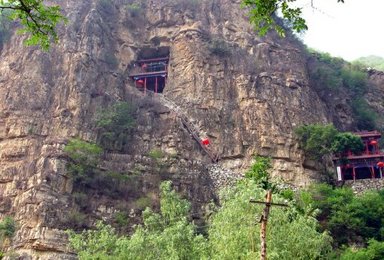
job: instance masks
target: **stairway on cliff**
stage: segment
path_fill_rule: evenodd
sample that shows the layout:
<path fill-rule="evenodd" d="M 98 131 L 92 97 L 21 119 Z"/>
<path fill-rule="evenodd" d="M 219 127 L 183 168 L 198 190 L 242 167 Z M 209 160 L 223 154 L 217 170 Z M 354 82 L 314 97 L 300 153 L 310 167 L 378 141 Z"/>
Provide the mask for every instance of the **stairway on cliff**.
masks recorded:
<path fill-rule="evenodd" d="M 171 110 L 176 113 L 176 114 L 181 120 L 184 126 L 188 131 L 193 138 L 199 145 L 202 149 L 210 158 L 213 163 L 217 163 L 219 159 L 218 153 L 215 151 L 211 145 L 207 146 L 203 144 L 203 138 L 201 138 L 202 133 L 201 129 L 194 124 L 192 120 L 189 119 L 189 118 L 180 107 L 171 100 L 162 94 L 157 93 L 153 96 L 155 97 L 159 100 L 161 104 L 167 107 Z"/>

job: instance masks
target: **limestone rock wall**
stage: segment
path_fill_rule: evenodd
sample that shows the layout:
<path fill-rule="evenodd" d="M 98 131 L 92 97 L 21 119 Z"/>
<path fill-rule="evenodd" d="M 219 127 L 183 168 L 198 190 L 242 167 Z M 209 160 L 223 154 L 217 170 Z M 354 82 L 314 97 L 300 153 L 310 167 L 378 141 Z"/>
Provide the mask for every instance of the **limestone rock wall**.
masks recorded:
<path fill-rule="evenodd" d="M 67 245 L 64 223 L 70 212 L 78 207 L 73 201 L 73 183 L 66 169 L 66 158 L 62 148 L 72 136 L 95 142 L 97 135 L 92 122 L 96 111 L 118 101 L 136 103 L 136 125 L 130 137 L 130 146 L 123 151 L 106 153 L 100 164 L 104 169 L 130 173 L 139 173 L 140 177 L 126 197 L 112 200 L 104 196 L 96 196 L 90 202 L 92 213 L 85 223 L 90 226 L 98 219 L 111 220 L 121 204 L 129 210 L 132 222 L 136 220 L 141 212 L 135 212 L 133 201 L 143 194 L 153 194 L 156 202 L 156 189 L 161 180 L 171 179 L 177 189 L 192 200 L 194 211 L 200 211 L 206 202 L 215 199 L 214 188 L 223 183 L 218 175 L 240 175 L 252 162 L 253 154 L 271 156 L 273 160 L 273 174 L 297 186 L 303 186 L 318 178 L 316 166 L 308 164 L 294 137 L 293 128 L 300 125 L 317 122 L 326 123 L 332 119 L 326 106 L 310 86 L 306 68 L 306 61 L 300 46 L 293 38 L 281 39 L 272 33 L 264 38 L 257 37 L 247 19 L 245 10 L 239 8 L 240 0 L 187 1 L 159 0 L 138 1 L 140 9 L 131 8 L 133 1 L 106 1 L 96 0 L 84 1 L 64 0 L 60 2 L 70 22 L 59 29 L 60 42 L 46 54 L 37 48 L 23 46 L 22 37 L 15 35 L 3 46 L 0 58 L 0 219 L 11 214 L 17 222 L 18 229 L 7 252 L 29 259 L 71 259 L 75 257 Z M 156 99 L 144 97 L 142 93 L 134 89 L 128 75 L 134 61 L 143 48 L 154 48 L 167 45 L 170 49 L 169 75 L 164 95 L 173 100 L 210 139 L 215 150 L 219 152 L 221 159 L 218 166 L 212 167 L 209 160 L 182 125 L 179 118 Z M 147 154 L 154 149 L 160 149 L 166 156 L 157 162 Z M 164 166 L 160 175 L 157 163 Z"/>

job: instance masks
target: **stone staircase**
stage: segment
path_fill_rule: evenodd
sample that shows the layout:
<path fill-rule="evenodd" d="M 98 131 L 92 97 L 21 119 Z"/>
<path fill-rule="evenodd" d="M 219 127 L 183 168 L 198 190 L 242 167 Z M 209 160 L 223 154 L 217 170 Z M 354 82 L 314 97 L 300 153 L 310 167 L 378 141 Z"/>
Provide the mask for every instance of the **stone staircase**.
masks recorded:
<path fill-rule="evenodd" d="M 193 139 L 197 142 L 204 152 L 208 155 L 212 162 L 213 163 L 217 163 L 219 159 L 218 153 L 213 149 L 211 145 L 209 147 L 205 145 L 203 145 L 201 136 L 201 132 L 200 128 L 193 123 L 180 107 L 171 100 L 160 93 L 154 93 L 148 92 L 149 95 L 153 98 L 158 101 L 163 105 L 170 109 L 172 111 L 180 118 L 183 125 L 187 130 L 190 134 Z"/>

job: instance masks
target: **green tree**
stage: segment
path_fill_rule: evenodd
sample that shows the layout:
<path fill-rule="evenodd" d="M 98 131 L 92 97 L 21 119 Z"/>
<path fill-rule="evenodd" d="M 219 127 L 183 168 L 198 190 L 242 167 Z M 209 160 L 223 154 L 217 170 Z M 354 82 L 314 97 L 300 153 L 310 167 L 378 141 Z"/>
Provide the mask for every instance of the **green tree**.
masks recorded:
<path fill-rule="evenodd" d="M 260 225 L 257 221 L 262 211 L 263 205 L 253 205 L 249 203 L 250 197 L 259 200 L 264 200 L 265 191 L 261 189 L 256 181 L 252 180 L 245 180 L 236 187 L 226 190 L 221 193 L 221 207 L 211 220 L 211 226 L 209 230 L 209 238 L 212 259 L 258 259 L 260 248 L 260 239 L 259 235 Z M 321 233 L 316 231 L 317 221 L 313 216 L 300 214 L 292 205 L 288 208 L 273 207 L 270 212 L 268 226 L 267 241 L 268 259 L 314 259 L 325 258 L 331 249 L 331 237 L 325 232 Z M 283 198 L 274 193 L 274 202 L 284 202 Z"/>
<path fill-rule="evenodd" d="M 66 21 L 65 17 L 61 13 L 61 8 L 57 5 L 46 5 L 43 0 L 0 0 L 0 11 L 1 13 L 6 10 L 9 19 L 19 21 L 22 26 L 20 32 L 29 34 L 29 36 L 25 42 L 28 45 L 40 45 L 43 50 L 49 49 L 51 42 L 58 42 L 58 36 L 56 30 L 56 26 L 62 21 Z"/>
<path fill-rule="evenodd" d="M 297 0 L 242 0 L 242 6 L 249 8 L 250 22 L 253 24 L 260 35 L 265 35 L 268 31 L 272 29 L 278 32 L 281 36 L 285 35 L 283 27 L 277 24 L 273 16 L 280 11 L 283 18 L 288 24 L 290 28 L 299 33 L 304 31 L 308 28 L 305 20 L 301 17 L 302 13 L 302 8 L 293 7 L 293 3 Z M 344 0 L 337 0 L 337 2 L 344 2 Z"/>
<path fill-rule="evenodd" d="M 92 178 L 94 176 L 97 166 L 98 161 L 102 152 L 102 148 L 95 144 L 84 141 L 80 139 L 75 138 L 70 140 L 64 149 L 70 160 L 68 165 L 68 169 L 73 178 L 75 183 L 88 183 L 88 179 Z"/>
<path fill-rule="evenodd" d="M 332 145 L 335 138 L 338 132 L 334 126 L 330 124 L 329 125 L 313 124 L 309 125 L 301 126 L 295 129 L 295 132 L 299 139 L 301 146 L 308 156 L 314 159 L 321 159 L 324 155 L 332 153 Z"/>
<path fill-rule="evenodd" d="M 355 154 L 358 154 L 362 152 L 364 148 L 364 144 L 362 141 L 361 137 L 358 136 L 351 133 L 345 132 L 347 133 L 338 133 L 334 138 L 331 149 L 334 153 L 336 153 L 340 154 L 347 151 L 350 151 Z"/>
<path fill-rule="evenodd" d="M 380 241 L 384 241 L 384 229 L 382 228 L 384 217 L 384 191 L 371 191 L 356 197 L 351 188 L 334 188 L 325 184 L 311 186 L 309 192 L 312 197 L 311 203 L 314 208 L 318 208 L 321 212 L 318 216 L 318 220 L 320 221 L 322 230 L 328 230 L 334 239 L 335 246 L 345 245 L 351 243 L 357 243 L 362 244 L 367 242 L 372 238 Z"/>
<path fill-rule="evenodd" d="M 96 126 L 100 131 L 99 142 L 105 149 L 109 149 L 111 150 L 116 149 L 120 150 L 127 143 L 127 139 L 135 123 L 134 117 L 134 107 L 130 104 L 126 102 L 117 102 L 111 106 L 97 113 L 95 122 Z"/>
<path fill-rule="evenodd" d="M 255 157 L 255 161 L 251 166 L 251 167 L 245 174 L 246 178 L 255 180 L 260 186 L 262 188 L 266 190 L 268 189 L 272 189 L 275 187 L 274 186 L 270 179 L 270 175 L 268 171 L 269 171 L 272 166 L 271 165 L 271 159 L 268 157 L 257 156 Z"/>
<path fill-rule="evenodd" d="M 349 248 L 341 255 L 340 259 L 343 260 L 380 260 L 384 259 L 384 242 L 379 242 L 373 239 L 368 242 L 368 247 L 366 248 L 357 249 L 353 248 Z"/>
<path fill-rule="evenodd" d="M 189 222 L 188 215 L 190 208 L 190 203 L 180 198 L 178 194 L 171 188 L 171 182 L 163 182 L 160 188 L 161 191 L 160 212 L 156 213 L 149 209 L 143 211 L 143 225 L 137 226 L 134 233 L 131 237 L 125 236 L 118 237 L 114 230 L 109 226 L 98 224 L 98 229 L 85 231 L 80 234 L 70 233 L 70 242 L 73 247 L 78 253 L 80 259 L 206 259 L 208 253 L 207 240 L 200 235 L 196 235 L 195 226 Z"/>
<path fill-rule="evenodd" d="M 13 236 L 16 231 L 16 224 L 13 218 L 6 216 L 0 223 L 0 259 L 2 259 L 5 255 L 6 254 L 1 251 L 4 250 L 4 247 L 7 247 L 7 243 L 8 243 L 10 238 Z"/>
<path fill-rule="evenodd" d="M 1 241 L 5 238 L 9 238 L 13 236 L 16 230 L 16 224 L 12 217 L 5 217 L 3 221 L 0 222 L 0 241 Z"/>

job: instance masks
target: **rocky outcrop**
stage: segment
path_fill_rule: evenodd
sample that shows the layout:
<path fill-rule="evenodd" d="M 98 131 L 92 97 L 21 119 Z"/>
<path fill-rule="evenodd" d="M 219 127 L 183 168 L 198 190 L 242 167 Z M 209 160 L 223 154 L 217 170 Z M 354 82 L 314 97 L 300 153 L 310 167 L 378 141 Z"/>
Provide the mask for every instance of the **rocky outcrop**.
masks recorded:
<path fill-rule="evenodd" d="M 317 122 L 324 123 L 333 121 L 327 107 L 310 85 L 306 65 L 306 59 L 299 44 L 293 39 L 281 39 L 272 33 L 265 38 L 256 36 L 237 0 L 193 1 L 165 0 L 139 1 L 141 8 L 132 8 L 131 1 L 80 1 L 66 0 L 60 2 L 70 22 L 59 30 L 60 41 L 47 54 L 38 49 L 23 46 L 21 36 L 14 35 L 3 47 L 0 59 L 0 217 L 12 215 L 18 223 L 18 230 L 7 251 L 31 259 L 72 259 L 74 255 L 68 247 L 64 231 L 70 215 L 80 208 L 74 201 L 72 180 L 66 169 L 66 158 L 62 148 L 72 136 L 95 142 L 97 135 L 93 122 L 96 111 L 118 101 L 126 101 L 135 105 L 136 124 L 125 147 L 119 151 L 106 152 L 99 166 L 107 171 L 125 172 L 137 178 L 127 185 L 123 196 L 115 198 L 93 193 L 89 205 L 91 214 L 84 221 L 85 226 L 94 224 L 97 219 L 112 221 L 115 213 L 123 209 L 129 212 L 130 221 L 135 222 L 140 214 L 136 202 L 144 195 L 158 202 L 157 187 L 161 180 L 171 179 L 177 189 L 193 201 L 194 211 L 201 211 L 205 203 L 215 198 L 215 188 L 230 183 L 248 168 L 255 154 L 270 156 L 273 160 L 273 175 L 297 186 L 305 186 L 319 176 L 315 164 L 309 167 L 293 133 L 295 126 Z M 220 157 L 219 165 L 213 165 L 183 126 L 180 117 L 158 99 L 145 96 L 135 88 L 128 76 L 132 64 L 144 50 L 161 46 L 170 48 L 169 77 L 163 94 L 182 110 L 199 130 L 207 134 Z M 157 149 L 164 155 L 160 158 L 152 158 L 149 153 Z"/>

